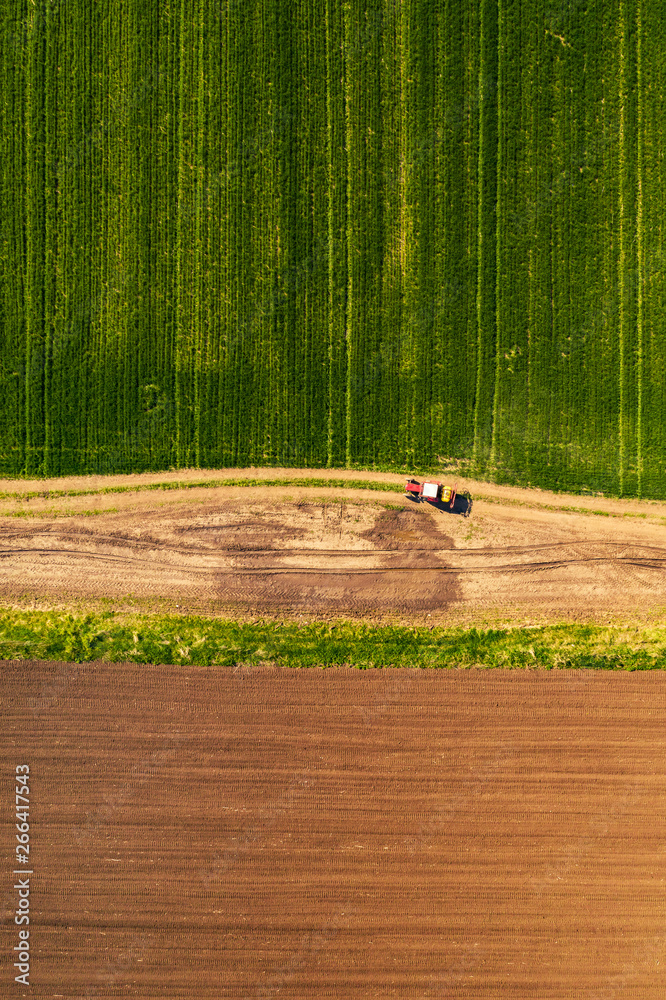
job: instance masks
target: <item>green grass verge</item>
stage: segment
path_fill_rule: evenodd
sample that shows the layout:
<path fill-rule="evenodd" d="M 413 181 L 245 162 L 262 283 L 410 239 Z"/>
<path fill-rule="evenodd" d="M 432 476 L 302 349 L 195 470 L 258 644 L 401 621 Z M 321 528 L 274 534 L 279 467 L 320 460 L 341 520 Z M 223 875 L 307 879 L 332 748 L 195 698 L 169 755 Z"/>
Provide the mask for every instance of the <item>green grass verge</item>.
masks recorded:
<path fill-rule="evenodd" d="M 403 492 L 405 482 L 388 483 L 375 481 L 314 478 L 300 478 L 261 479 L 239 478 L 193 481 L 173 481 L 125 486 L 114 486 L 85 490 L 49 490 L 26 492 L 0 492 L 0 500 L 28 500 L 38 498 L 47 499 L 142 492 L 160 490 L 166 491 L 226 487 L 247 487 L 260 488 L 282 486 L 310 488 L 332 488 L 363 489 L 386 492 Z"/>
<path fill-rule="evenodd" d="M 512 629 L 461 629 L 378 626 L 356 623 L 241 622 L 192 616 L 123 614 L 110 612 L 79 616 L 57 611 L 28 611 L 0 608 L 0 659 L 55 660 L 81 662 L 100 660 L 165 664 L 233 666 L 240 663 L 274 662 L 293 667 L 348 665 L 360 668 L 390 666 L 448 668 L 586 668 L 634 670 L 666 668 L 666 628 L 577 625 L 564 624 Z"/>
<path fill-rule="evenodd" d="M 478 493 L 474 495 L 474 500 L 507 506 L 520 507 L 558 512 L 573 513 L 614 518 L 624 518 L 629 517 L 646 519 L 649 514 L 640 512 L 611 512 L 583 507 L 545 503 L 537 500 L 533 501 L 524 501 L 512 498 L 496 497 Z"/>

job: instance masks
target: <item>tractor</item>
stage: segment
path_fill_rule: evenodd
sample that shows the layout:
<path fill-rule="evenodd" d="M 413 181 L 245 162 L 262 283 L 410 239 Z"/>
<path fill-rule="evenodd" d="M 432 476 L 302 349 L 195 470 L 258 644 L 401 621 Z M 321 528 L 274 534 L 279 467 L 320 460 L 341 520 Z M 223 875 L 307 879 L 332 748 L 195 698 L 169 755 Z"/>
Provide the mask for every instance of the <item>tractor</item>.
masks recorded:
<path fill-rule="evenodd" d="M 414 479 L 407 479 L 405 489 L 406 495 L 418 502 L 425 500 L 432 503 L 437 503 L 448 504 L 450 510 L 453 510 L 455 501 L 457 483 L 452 487 L 446 486 L 439 481 L 430 480 L 422 483 Z"/>

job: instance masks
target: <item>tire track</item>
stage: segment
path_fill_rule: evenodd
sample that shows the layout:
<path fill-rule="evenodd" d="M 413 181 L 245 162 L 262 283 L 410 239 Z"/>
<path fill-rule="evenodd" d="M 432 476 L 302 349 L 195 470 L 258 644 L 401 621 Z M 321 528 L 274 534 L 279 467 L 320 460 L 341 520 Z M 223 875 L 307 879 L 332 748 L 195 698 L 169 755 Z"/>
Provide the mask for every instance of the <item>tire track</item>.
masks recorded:
<path fill-rule="evenodd" d="M 29 538 L 43 536 L 71 539 L 84 538 L 92 543 L 99 542 L 121 547 L 140 548 L 186 555 L 216 553 L 237 556 L 246 554 L 250 556 L 267 555 L 299 555 L 372 557 L 407 552 L 422 555 L 444 554 L 458 558 L 487 555 L 491 557 L 504 555 L 553 551 L 559 549 L 601 548 L 605 550 L 619 549 L 623 552 L 632 549 L 658 553 L 657 561 L 666 561 L 666 547 L 601 541 L 575 542 L 568 541 L 552 543 L 495 547 L 491 546 L 460 548 L 409 547 L 409 549 L 379 548 L 353 550 L 329 549 L 318 547 L 278 548 L 241 548 L 237 546 L 215 547 L 190 545 L 178 546 L 157 540 L 77 532 L 58 532 L 57 536 L 50 531 L 24 532 L 0 532 L 0 539 L 13 538 Z M 622 555 L 613 554 L 609 551 L 608 555 L 598 557 L 580 556 L 581 562 L 593 558 L 623 561 Z M 21 550 L 5 549 L 0 551 L 0 555 L 14 551 L 59 551 L 55 549 L 44 550 L 27 547 Z"/>
<path fill-rule="evenodd" d="M 590 564 L 627 565 L 656 570 L 666 567 L 666 553 L 662 558 L 627 556 L 584 556 L 567 559 L 506 563 L 495 565 L 463 566 L 446 566 L 435 564 L 402 564 L 368 568 L 351 566 L 339 568 L 273 565 L 251 567 L 219 565 L 200 571 L 217 572 L 222 569 L 238 575 L 299 574 L 306 572 L 318 575 L 380 574 L 394 572 L 416 573 L 435 572 L 455 574 L 541 571 Z M 159 558 L 144 558 L 140 556 L 103 553 L 75 549 L 23 547 L 11 549 L 0 549 L 0 560 L 30 554 L 37 556 L 69 557 L 98 562 L 129 563 L 154 566 L 159 565 L 172 568 L 175 564 Z M 165 547 L 157 551 L 192 556 L 232 554 L 233 559 L 245 554 L 250 558 L 259 554 L 251 550 L 241 554 L 236 550 L 187 550 Z M 396 550 L 377 550 L 364 553 L 334 552 L 330 554 L 347 560 L 354 559 L 359 555 L 396 554 Z M 478 555 L 472 550 L 412 550 L 433 556 L 444 555 L 450 558 L 453 551 L 457 555 Z M 301 554 L 304 550 L 284 550 L 278 553 L 283 557 L 293 557 Z M 326 554 L 321 550 L 305 550 L 320 556 Z"/>

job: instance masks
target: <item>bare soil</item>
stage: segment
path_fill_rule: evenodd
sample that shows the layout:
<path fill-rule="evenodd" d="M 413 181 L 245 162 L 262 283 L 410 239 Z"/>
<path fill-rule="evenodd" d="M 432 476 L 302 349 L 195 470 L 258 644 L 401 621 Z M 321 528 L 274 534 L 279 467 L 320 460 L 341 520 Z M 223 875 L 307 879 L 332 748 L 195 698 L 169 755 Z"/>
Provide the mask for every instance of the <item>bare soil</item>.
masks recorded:
<path fill-rule="evenodd" d="M 0 752 L 5 778 L 1 819 L 3 996 L 118 997 L 229 1000 L 345 998 L 564 1000 L 661 1000 L 665 991 L 666 679 L 661 673 L 543 672 L 224 668 L 6 662 L 0 673 Z M 9 957 L 17 941 L 13 808 L 14 766 L 30 767 L 30 900 L 31 986 L 15 985 Z"/>
<path fill-rule="evenodd" d="M 270 479 L 302 475 L 320 478 L 367 479 L 396 483 L 396 494 L 359 489 L 284 487 L 218 487 L 57 498 L 10 499 L 0 502 L 0 600 L 15 606 L 72 606 L 128 608 L 247 617 L 363 618 L 367 620 L 448 624 L 537 623 L 544 621 L 660 621 L 666 608 L 666 504 L 561 495 L 458 480 L 469 498 L 455 508 L 468 516 L 406 499 L 401 476 L 333 470 L 236 469 L 30 482 L 0 481 L 0 491 L 91 489 L 162 482 L 194 482 L 231 476 Z"/>

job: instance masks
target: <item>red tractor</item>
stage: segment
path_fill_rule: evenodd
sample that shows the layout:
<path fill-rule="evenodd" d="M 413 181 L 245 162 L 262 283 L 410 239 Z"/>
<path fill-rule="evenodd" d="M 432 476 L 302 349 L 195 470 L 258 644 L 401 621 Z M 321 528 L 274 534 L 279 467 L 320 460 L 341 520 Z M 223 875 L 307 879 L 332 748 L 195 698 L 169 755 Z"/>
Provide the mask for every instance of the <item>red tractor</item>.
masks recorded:
<path fill-rule="evenodd" d="M 449 505 L 449 509 L 453 510 L 455 501 L 457 482 L 453 487 L 449 487 L 438 481 L 431 480 L 421 483 L 414 479 L 407 479 L 405 488 L 406 495 L 417 501 L 427 500 L 432 503 L 441 503 Z"/>

